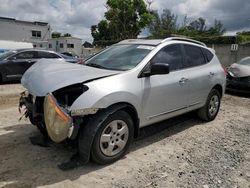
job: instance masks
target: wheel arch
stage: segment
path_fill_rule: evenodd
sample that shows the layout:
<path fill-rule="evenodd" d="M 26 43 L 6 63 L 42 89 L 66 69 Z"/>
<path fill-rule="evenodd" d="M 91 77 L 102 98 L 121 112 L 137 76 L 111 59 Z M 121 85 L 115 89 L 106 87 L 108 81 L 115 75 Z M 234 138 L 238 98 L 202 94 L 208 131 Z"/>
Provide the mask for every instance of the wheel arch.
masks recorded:
<path fill-rule="evenodd" d="M 214 89 L 218 90 L 218 93 L 219 91 L 221 98 L 223 95 L 223 88 L 220 84 L 216 84 L 212 89 Z"/>
<path fill-rule="evenodd" d="M 119 110 L 123 110 L 128 113 L 131 117 L 134 123 L 134 138 L 138 137 L 139 133 L 139 125 L 140 121 L 136 108 L 131 104 L 127 102 L 120 102 L 113 104 L 106 108 L 106 110 L 112 109 Z"/>

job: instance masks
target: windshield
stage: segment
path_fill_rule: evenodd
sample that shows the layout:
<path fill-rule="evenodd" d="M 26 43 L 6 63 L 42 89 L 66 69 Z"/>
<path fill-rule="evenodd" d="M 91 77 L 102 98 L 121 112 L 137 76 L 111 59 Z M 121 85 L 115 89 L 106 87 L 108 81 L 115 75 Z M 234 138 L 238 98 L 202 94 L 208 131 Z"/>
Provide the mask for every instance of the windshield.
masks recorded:
<path fill-rule="evenodd" d="M 143 59 L 154 47 L 153 46 L 145 45 L 141 45 L 130 44 L 126 45 L 116 45 L 112 46 L 98 54 L 94 56 L 86 61 L 85 65 L 99 68 L 115 70 L 120 70 L 122 71 L 129 70 L 137 66 Z"/>
<path fill-rule="evenodd" d="M 8 57 L 15 54 L 17 52 L 15 51 L 10 51 L 0 54 L 0 60 L 3 60 Z"/>
<path fill-rule="evenodd" d="M 245 58 L 241 60 L 237 63 L 242 65 L 246 65 L 250 66 L 250 58 Z"/>

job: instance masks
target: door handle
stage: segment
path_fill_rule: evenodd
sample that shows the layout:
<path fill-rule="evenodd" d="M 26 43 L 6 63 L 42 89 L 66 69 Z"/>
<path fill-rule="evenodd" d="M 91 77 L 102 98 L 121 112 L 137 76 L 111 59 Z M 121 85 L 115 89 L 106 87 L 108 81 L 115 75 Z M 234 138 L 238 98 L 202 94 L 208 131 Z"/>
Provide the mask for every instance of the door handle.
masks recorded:
<path fill-rule="evenodd" d="M 186 84 L 184 83 L 188 81 L 188 78 L 186 78 L 182 77 L 179 81 L 180 84 Z"/>

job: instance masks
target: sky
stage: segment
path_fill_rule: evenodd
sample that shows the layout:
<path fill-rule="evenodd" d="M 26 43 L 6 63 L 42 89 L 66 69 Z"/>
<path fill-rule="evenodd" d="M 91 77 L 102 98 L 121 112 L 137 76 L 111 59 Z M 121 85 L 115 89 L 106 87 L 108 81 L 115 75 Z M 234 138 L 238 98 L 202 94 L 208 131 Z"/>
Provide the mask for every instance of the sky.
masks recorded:
<path fill-rule="evenodd" d="M 90 30 L 91 25 L 97 24 L 101 20 L 104 18 L 104 13 L 106 10 L 105 4 L 107 0 L 0 0 L 0 17 L 9 17 L 21 20 L 30 21 L 43 21 L 49 23 L 53 31 L 57 31 L 63 33 L 71 33 L 73 36 L 81 38 L 85 41 L 92 41 Z M 227 30 L 226 35 L 234 34 L 238 31 L 246 30 L 250 30 L 250 0 L 150 0 L 153 1 L 150 8 L 153 10 L 157 10 L 160 12 L 166 8 L 171 10 L 171 11 L 179 16 L 179 22 L 186 14 L 190 20 L 193 20 L 202 17 L 206 19 L 208 25 L 212 25 L 215 19 L 221 20 Z"/>

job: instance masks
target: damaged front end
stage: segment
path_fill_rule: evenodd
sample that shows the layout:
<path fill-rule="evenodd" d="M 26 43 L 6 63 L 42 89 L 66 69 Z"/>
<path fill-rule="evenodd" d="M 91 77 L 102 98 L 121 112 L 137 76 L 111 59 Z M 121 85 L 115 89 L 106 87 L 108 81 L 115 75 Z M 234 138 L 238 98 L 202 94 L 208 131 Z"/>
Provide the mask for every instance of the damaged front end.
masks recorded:
<path fill-rule="evenodd" d="M 25 111 L 23 116 L 30 119 L 31 123 L 37 126 L 44 136 L 48 135 L 51 140 L 58 143 L 68 138 L 75 139 L 78 133 L 79 127 L 83 123 L 85 115 L 97 113 L 98 109 L 82 109 L 78 111 L 77 110 L 69 111 L 70 107 L 77 98 L 89 88 L 82 83 L 78 83 L 80 84 L 76 84 L 62 88 L 51 93 L 50 93 L 44 97 L 35 97 L 30 94 L 26 91 L 22 93 L 20 98 L 19 105 L 19 111 L 21 111 L 22 107 L 25 106 Z"/>
<path fill-rule="evenodd" d="M 52 94 L 50 94 L 46 96 L 44 102 L 44 117 L 46 128 L 51 139 L 55 142 L 60 142 L 71 136 L 71 135 L 68 133 L 73 132 L 69 130 L 72 129 L 73 129 L 73 121 L 68 112 L 64 109 L 59 106 L 56 100 Z"/>

